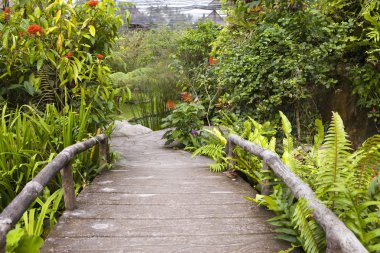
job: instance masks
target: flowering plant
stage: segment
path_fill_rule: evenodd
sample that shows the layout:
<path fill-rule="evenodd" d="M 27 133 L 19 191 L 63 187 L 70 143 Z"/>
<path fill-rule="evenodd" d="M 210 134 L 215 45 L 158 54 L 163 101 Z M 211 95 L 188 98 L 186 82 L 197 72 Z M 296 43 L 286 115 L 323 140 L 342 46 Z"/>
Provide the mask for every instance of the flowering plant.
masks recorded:
<path fill-rule="evenodd" d="M 118 34 L 118 30 L 123 21 L 120 15 L 114 15 L 118 8 L 113 0 L 105 0 L 101 1 L 93 0 L 83 3 L 78 3 L 74 5 L 72 0 L 64 1 L 60 0 L 50 1 L 39 0 L 29 1 L 14 0 L 12 6 L 5 8 L 6 20 L 0 18 L 0 36 L 2 40 L 0 51 L 0 100 L 9 100 L 16 104 L 34 103 L 32 101 L 41 101 L 37 104 L 43 108 L 48 103 L 54 103 L 58 109 L 64 110 L 73 105 L 78 105 L 82 88 L 88 100 L 102 101 L 108 99 L 112 102 L 105 102 L 106 106 L 100 105 L 105 111 L 103 116 L 97 115 L 96 120 L 100 121 L 107 113 L 107 108 L 114 108 L 112 96 L 125 93 L 121 91 L 112 91 L 112 85 L 108 78 L 111 70 L 102 59 L 109 53 Z"/>
<path fill-rule="evenodd" d="M 181 103 L 177 105 L 170 115 L 163 119 L 162 127 L 165 128 L 171 127 L 175 128 L 166 132 L 163 136 L 166 140 L 167 138 L 166 145 L 172 143 L 173 141 L 177 141 L 183 145 L 187 146 L 193 143 L 194 138 L 199 137 L 199 130 L 203 128 L 204 123 L 203 118 L 206 114 L 205 110 L 203 106 L 197 103 L 193 102 L 188 102 L 186 103 Z"/>

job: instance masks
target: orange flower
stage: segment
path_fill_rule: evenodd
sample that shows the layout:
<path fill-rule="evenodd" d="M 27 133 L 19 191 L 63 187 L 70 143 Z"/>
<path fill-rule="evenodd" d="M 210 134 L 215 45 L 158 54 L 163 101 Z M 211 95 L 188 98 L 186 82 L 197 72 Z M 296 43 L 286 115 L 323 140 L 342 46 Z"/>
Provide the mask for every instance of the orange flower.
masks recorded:
<path fill-rule="evenodd" d="M 4 20 L 7 21 L 10 17 L 11 11 L 10 7 L 5 7 L 4 11 L 3 9 L 4 15 Z"/>
<path fill-rule="evenodd" d="M 193 99 L 191 94 L 187 92 L 182 92 L 180 96 L 182 101 L 187 102 L 191 102 L 192 100 Z"/>
<path fill-rule="evenodd" d="M 174 101 L 170 100 L 169 99 L 166 103 L 166 107 L 171 110 L 171 109 L 175 109 L 176 105 Z"/>
<path fill-rule="evenodd" d="M 98 3 L 98 1 L 96 0 L 91 0 L 86 3 L 91 7 L 96 7 Z"/>
<path fill-rule="evenodd" d="M 210 56 L 209 60 L 209 64 L 211 65 L 215 65 L 218 61 L 217 59 L 211 56 Z"/>
<path fill-rule="evenodd" d="M 68 52 L 65 56 L 65 58 L 69 59 L 73 57 L 75 55 L 71 52 Z"/>
<path fill-rule="evenodd" d="M 104 55 L 100 54 L 97 54 L 96 58 L 97 56 L 97 60 L 98 58 L 100 60 L 104 58 Z"/>
<path fill-rule="evenodd" d="M 43 29 L 41 26 L 35 24 L 30 26 L 29 26 L 27 30 L 27 32 L 31 35 L 36 35 L 34 34 L 40 35 L 42 34 L 44 30 Z"/>

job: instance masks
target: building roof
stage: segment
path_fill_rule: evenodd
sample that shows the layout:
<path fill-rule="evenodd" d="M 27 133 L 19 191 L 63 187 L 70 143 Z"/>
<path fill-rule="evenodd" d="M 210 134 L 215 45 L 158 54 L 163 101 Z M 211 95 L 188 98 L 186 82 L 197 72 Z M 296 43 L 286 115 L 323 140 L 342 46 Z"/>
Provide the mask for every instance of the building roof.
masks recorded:
<path fill-rule="evenodd" d="M 214 10 L 205 18 L 208 19 L 212 20 L 215 24 L 222 25 L 225 23 L 223 18 L 215 11 L 217 10 Z"/>
<path fill-rule="evenodd" d="M 133 5 L 131 6 L 122 6 L 121 8 L 121 12 L 124 13 L 126 9 L 127 10 L 130 12 L 130 21 L 129 26 L 133 26 L 148 27 L 150 24 L 151 23 L 149 19 L 145 15 L 140 12 L 136 6 L 137 5 Z"/>
<path fill-rule="evenodd" d="M 220 9 L 221 7 L 221 5 L 220 0 L 214 0 L 208 4 L 209 7 L 213 7 L 215 9 Z"/>

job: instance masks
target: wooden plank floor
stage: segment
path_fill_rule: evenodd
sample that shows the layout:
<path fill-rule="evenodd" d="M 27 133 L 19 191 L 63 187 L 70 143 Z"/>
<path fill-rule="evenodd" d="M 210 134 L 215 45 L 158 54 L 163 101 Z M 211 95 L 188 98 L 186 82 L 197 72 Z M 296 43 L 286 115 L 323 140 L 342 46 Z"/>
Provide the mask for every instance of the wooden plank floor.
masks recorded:
<path fill-rule="evenodd" d="M 65 212 L 43 246 L 40 252 L 173 252 L 203 252 L 207 253 L 256 252 L 276 252 L 289 246 L 285 243 L 273 239 L 273 229 L 264 221 L 270 217 L 270 213 L 245 200 L 242 196 L 252 196 L 254 192 L 250 186 L 240 179 L 234 181 L 221 174 L 211 173 L 207 165 L 213 161 L 203 157 L 191 158 L 190 154 L 183 151 L 164 148 L 161 138 L 163 132 L 158 132 L 130 138 L 120 137 L 112 139 L 113 150 L 119 152 L 119 158 L 111 171 L 106 171 L 96 178 L 90 186 L 86 187 L 78 197 L 78 210 Z"/>

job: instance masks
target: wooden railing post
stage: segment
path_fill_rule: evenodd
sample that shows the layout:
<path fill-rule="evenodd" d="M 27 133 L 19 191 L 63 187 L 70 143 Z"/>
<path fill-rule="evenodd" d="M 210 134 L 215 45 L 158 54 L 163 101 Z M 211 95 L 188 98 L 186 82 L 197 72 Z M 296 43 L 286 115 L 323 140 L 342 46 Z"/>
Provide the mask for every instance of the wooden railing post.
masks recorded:
<path fill-rule="evenodd" d="M 269 184 L 269 180 L 268 179 L 264 179 L 262 183 L 261 192 L 262 195 L 270 195 L 271 192 L 271 188 Z M 263 167 L 262 169 L 265 176 L 267 176 L 268 173 L 270 169 L 266 162 L 263 159 Z"/>
<path fill-rule="evenodd" d="M 69 162 L 66 167 L 61 170 L 62 182 L 64 197 L 65 208 L 68 210 L 74 210 L 76 207 L 76 201 L 74 185 L 72 170 L 72 162 Z"/>
<path fill-rule="evenodd" d="M 226 151 L 227 156 L 233 159 L 234 158 L 234 154 L 233 152 L 236 145 L 234 142 L 228 139 L 227 138 L 227 143 L 225 153 Z M 227 171 L 231 171 L 232 167 L 235 165 L 235 161 L 231 160 L 228 164 L 227 167 Z"/>
<path fill-rule="evenodd" d="M 106 140 L 100 142 L 99 145 L 99 156 L 100 162 L 99 160 L 100 166 L 103 166 L 109 163 L 109 156 L 108 143 L 108 139 L 104 139 Z"/>

